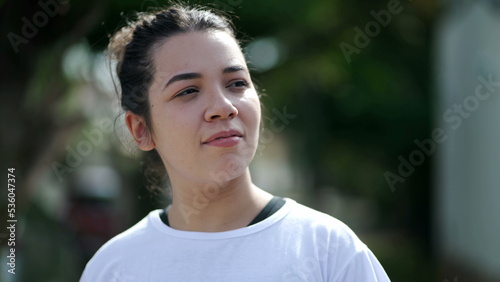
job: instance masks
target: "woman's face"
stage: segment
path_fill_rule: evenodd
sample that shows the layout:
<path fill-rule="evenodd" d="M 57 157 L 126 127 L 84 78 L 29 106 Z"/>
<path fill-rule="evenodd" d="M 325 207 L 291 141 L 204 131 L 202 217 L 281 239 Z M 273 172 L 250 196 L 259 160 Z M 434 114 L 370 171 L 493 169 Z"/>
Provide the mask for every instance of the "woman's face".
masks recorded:
<path fill-rule="evenodd" d="M 235 39 L 225 32 L 218 31 L 192 32 L 173 36 L 164 41 L 155 51 L 153 57 L 155 68 L 154 80 L 149 93 L 151 117 L 152 140 L 165 165 L 172 183 L 176 181 L 192 181 L 203 183 L 209 181 L 217 183 L 232 180 L 243 174 L 254 156 L 258 142 L 258 134 L 261 116 L 259 99 L 251 80 L 245 59 Z"/>

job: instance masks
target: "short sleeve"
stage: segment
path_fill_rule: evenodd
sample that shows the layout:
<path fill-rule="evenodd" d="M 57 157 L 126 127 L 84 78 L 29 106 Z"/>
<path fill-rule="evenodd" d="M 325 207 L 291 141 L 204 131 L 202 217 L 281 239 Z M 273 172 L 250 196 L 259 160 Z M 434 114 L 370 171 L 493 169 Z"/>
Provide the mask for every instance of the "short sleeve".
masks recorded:
<path fill-rule="evenodd" d="M 338 272 L 336 276 L 330 281 L 341 282 L 385 282 L 390 280 L 385 271 L 379 262 L 374 255 L 368 248 L 364 248 L 355 254 L 348 262 L 343 269 Z"/>

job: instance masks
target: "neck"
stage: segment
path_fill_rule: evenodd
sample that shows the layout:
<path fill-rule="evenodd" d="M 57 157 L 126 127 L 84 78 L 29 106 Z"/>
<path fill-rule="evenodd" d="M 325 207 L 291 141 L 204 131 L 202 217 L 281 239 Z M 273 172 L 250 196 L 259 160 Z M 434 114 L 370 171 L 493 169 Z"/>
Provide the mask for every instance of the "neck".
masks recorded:
<path fill-rule="evenodd" d="M 172 204 L 168 212 L 169 223 L 171 227 L 180 230 L 206 232 L 218 232 L 231 230 L 241 228 L 247 226 L 251 221 L 264 207 L 272 197 L 272 195 L 260 189 L 252 183 L 248 169 L 245 173 L 239 177 L 226 182 L 212 185 L 207 184 L 201 185 L 182 185 L 179 183 L 172 183 Z"/>

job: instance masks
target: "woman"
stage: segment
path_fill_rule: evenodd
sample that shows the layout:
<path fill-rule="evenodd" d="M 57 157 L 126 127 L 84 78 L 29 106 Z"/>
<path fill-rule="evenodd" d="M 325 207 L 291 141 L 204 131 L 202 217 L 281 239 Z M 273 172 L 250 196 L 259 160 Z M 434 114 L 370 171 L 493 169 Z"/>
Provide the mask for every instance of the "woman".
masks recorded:
<path fill-rule="evenodd" d="M 153 211 L 133 227 L 109 241 L 98 251 L 87 265 L 80 281 L 334 281 L 389 281 L 387 275 L 372 253 L 347 226 L 334 218 L 301 205 L 292 200 L 276 197 L 253 185 L 248 168 L 257 148 L 261 115 L 259 98 L 252 82 L 246 62 L 229 21 L 207 10 L 175 6 L 155 14 L 141 15 L 140 19 L 116 33 L 111 40 L 109 49 L 118 63 L 117 69 L 122 91 L 122 105 L 125 111 L 125 122 L 139 149 L 156 152 L 161 159 L 171 182 L 172 204 L 164 210 Z"/>

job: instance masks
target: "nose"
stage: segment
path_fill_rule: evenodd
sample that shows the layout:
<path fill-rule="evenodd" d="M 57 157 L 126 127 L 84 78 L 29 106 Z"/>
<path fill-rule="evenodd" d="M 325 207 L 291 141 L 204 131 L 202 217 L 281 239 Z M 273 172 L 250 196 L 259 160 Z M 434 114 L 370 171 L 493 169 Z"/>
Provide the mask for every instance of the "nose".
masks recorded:
<path fill-rule="evenodd" d="M 238 110 L 230 99 L 224 95 L 223 91 L 218 90 L 214 95 L 210 95 L 209 100 L 210 98 L 209 106 L 206 110 L 205 115 L 205 120 L 209 122 L 214 121 L 218 119 L 232 119 L 238 115 Z"/>

